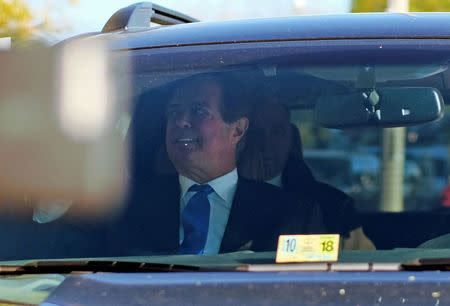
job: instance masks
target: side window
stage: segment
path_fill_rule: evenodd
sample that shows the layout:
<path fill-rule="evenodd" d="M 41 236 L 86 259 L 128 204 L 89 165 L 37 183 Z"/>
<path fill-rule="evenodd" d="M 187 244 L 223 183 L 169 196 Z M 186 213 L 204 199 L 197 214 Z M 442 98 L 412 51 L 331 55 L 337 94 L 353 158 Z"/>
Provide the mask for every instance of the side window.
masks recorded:
<path fill-rule="evenodd" d="M 374 128 L 337 130 L 323 128 L 315 124 L 313 110 L 294 110 L 291 116 L 291 121 L 299 128 L 302 138 L 305 162 L 310 168 L 316 179 L 332 185 L 354 197 L 358 211 L 378 211 L 383 210 L 381 200 L 383 189 L 383 171 L 384 167 L 383 154 L 383 130 Z M 446 126 L 450 115 L 446 115 L 441 119 L 435 122 L 405 128 L 405 152 L 403 158 L 403 173 L 397 174 L 402 176 L 402 189 L 403 206 L 402 211 L 428 211 L 450 207 L 450 190 L 448 186 L 449 166 L 449 147 Z"/>

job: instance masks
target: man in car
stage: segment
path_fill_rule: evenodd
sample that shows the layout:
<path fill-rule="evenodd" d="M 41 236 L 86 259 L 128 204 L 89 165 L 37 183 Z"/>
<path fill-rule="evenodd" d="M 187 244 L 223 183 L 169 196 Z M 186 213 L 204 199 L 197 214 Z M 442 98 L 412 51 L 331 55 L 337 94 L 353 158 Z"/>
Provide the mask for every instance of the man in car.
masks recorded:
<path fill-rule="evenodd" d="M 165 146 L 169 157 L 176 170 L 177 175 L 157 176 L 140 189 L 150 196 L 144 206 L 143 197 L 137 196 L 139 209 L 129 209 L 135 213 L 128 214 L 134 234 L 127 242 L 132 244 L 129 249 L 153 252 L 191 254 L 210 254 L 242 250 L 267 251 L 276 249 L 278 236 L 286 233 L 297 234 L 322 230 L 320 215 L 315 208 L 290 197 L 279 188 L 266 183 L 249 180 L 238 176 L 236 168 L 236 157 L 249 125 L 245 97 L 233 79 L 219 75 L 209 74 L 193 77 L 179 82 L 168 104 Z"/>

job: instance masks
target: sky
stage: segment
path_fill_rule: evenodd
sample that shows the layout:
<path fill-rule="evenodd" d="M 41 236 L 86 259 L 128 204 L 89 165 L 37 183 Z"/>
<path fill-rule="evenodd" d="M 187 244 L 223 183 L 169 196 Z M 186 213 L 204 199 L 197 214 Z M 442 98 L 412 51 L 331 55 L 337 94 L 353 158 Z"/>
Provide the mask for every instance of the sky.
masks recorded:
<path fill-rule="evenodd" d="M 191 16 L 203 21 L 212 20 L 234 19 L 287 16 L 298 14 L 337 13 L 347 13 L 350 8 L 351 0 L 154 0 L 155 3 Z M 74 5 L 70 4 L 68 0 L 25 0 L 38 15 L 38 19 L 45 14 L 45 8 L 50 7 L 51 16 L 58 26 L 65 30 L 45 38 L 54 42 L 78 34 L 96 31 L 100 31 L 111 15 L 119 9 L 140 1 L 136 0 L 78 0 L 78 4 Z"/>

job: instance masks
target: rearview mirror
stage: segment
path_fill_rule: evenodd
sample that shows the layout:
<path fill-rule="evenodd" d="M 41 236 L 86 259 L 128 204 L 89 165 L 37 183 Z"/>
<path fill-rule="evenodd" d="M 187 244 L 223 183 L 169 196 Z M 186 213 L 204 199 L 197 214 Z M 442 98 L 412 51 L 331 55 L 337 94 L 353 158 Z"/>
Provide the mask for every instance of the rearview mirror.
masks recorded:
<path fill-rule="evenodd" d="M 412 125 L 433 121 L 442 117 L 444 111 L 443 108 L 444 102 L 440 93 L 436 88 L 420 87 L 385 87 L 387 88 L 365 89 L 347 94 L 324 95 L 319 98 L 315 106 L 315 114 L 317 122 L 326 128 L 340 128 L 362 126 L 397 127 Z"/>

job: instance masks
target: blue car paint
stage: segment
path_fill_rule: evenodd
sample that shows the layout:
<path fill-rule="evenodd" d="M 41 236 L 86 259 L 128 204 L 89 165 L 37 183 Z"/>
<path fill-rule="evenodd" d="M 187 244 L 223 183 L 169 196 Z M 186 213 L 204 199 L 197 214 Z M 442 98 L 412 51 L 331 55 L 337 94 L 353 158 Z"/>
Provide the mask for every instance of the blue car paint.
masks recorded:
<path fill-rule="evenodd" d="M 358 305 L 367 304 L 388 304 L 438 305 L 450 303 L 450 272 L 349 272 L 305 273 L 285 272 L 281 273 L 217 272 L 184 273 L 98 274 L 71 275 L 50 295 L 43 305 L 124 305 L 209 305 L 213 304 L 230 305 L 286 305 L 323 304 L 333 305 L 340 304 Z"/>

